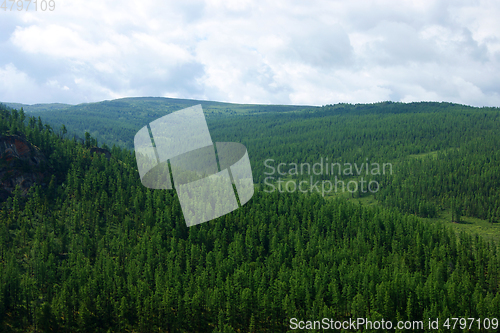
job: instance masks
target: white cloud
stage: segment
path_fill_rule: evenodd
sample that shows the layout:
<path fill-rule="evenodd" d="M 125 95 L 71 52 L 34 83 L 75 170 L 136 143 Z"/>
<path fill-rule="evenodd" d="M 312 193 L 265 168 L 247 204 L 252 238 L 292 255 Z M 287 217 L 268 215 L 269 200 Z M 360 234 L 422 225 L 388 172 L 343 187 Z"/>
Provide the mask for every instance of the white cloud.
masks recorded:
<path fill-rule="evenodd" d="M 0 66 L 0 90 L 4 96 L 13 96 L 9 99 L 4 101 L 9 101 L 26 100 L 26 95 L 31 89 L 36 89 L 36 84 L 26 73 L 19 71 L 11 62 L 2 68 Z"/>
<path fill-rule="evenodd" d="M 0 90 L 2 95 L 0 97 L 2 102 L 21 102 L 29 104 L 44 103 L 51 103 L 58 100 L 65 102 L 70 102 L 70 99 L 64 97 L 63 92 L 70 89 L 66 86 L 61 86 L 57 80 L 51 79 L 41 83 L 37 82 L 26 73 L 20 70 L 10 63 L 1 68 L 0 66 Z"/>
<path fill-rule="evenodd" d="M 489 1 L 350 1 L 315 0 L 306 2 L 297 0 L 257 1 L 188 0 L 184 1 L 134 1 L 56 0 L 56 10 L 52 12 L 5 13 L 5 19 L 0 24 L 0 73 L 1 83 L 0 100 L 29 103 L 48 102 L 80 103 L 127 96 L 165 96 L 249 103 L 309 104 L 318 105 L 342 102 L 375 102 L 384 100 L 411 101 L 429 100 L 446 101 L 475 105 L 500 105 L 498 90 L 500 82 L 500 3 Z"/>
<path fill-rule="evenodd" d="M 86 61 L 93 61 L 100 58 L 111 58 L 117 55 L 117 50 L 107 41 L 97 43 L 83 39 L 79 32 L 63 26 L 50 24 L 42 27 L 34 25 L 25 28 L 17 27 L 11 38 L 13 44 L 23 51 L 33 54 L 44 54 L 55 58 L 70 59 L 76 59 Z"/>

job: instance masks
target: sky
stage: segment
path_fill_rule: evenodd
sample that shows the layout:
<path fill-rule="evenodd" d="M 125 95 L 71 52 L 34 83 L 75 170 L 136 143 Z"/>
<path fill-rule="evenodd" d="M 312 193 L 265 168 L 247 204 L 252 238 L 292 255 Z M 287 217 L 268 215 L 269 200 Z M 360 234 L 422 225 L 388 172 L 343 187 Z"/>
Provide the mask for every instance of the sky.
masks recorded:
<path fill-rule="evenodd" d="M 291 0 L 256 1 L 238 0 L 113 1 L 77 0 L 38 0 L 36 12 L 32 3 L 21 0 L 11 9 L 12 1 L 6 1 L 7 8 L 0 8 L 0 101 L 29 104 L 44 103 L 60 103 L 77 104 L 128 97 L 152 96 L 208 100 L 239 103 L 317 105 L 344 103 L 372 103 L 384 101 L 442 101 L 477 106 L 500 106 L 500 1 L 355 0 L 351 1 Z M 43 10 L 43 2 L 56 8 Z M 23 4 L 23 11 L 16 11 L 18 3 Z"/>

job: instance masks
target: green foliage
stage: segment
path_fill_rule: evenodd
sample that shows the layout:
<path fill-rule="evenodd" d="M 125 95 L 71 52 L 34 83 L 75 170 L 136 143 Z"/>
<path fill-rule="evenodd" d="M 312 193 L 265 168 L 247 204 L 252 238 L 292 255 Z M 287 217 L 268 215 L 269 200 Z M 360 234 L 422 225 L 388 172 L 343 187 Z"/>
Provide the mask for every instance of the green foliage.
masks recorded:
<path fill-rule="evenodd" d="M 393 174 L 387 178 L 377 198 L 385 205 L 397 207 L 404 211 L 424 217 L 435 217 L 440 210 L 449 209 L 452 215 L 452 222 L 460 222 L 462 216 L 477 217 L 494 223 L 500 220 L 500 153 L 497 149 L 500 143 L 500 136 L 496 133 L 492 133 L 486 137 L 479 137 L 463 144 L 457 149 L 452 149 L 439 153 L 434 157 L 428 157 L 420 159 L 411 158 L 400 164 Z"/>
<path fill-rule="evenodd" d="M 355 316 L 389 320 L 423 320 L 456 316 L 483 318 L 500 317 L 500 259 L 497 245 L 463 233 L 458 237 L 443 225 L 425 223 L 414 216 L 401 214 L 397 209 L 379 206 L 365 207 L 342 200 L 326 200 L 318 195 L 258 191 L 246 205 L 230 214 L 191 228 L 186 227 L 175 191 L 146 189 L 141 185 L 133 153 L 114 146 L 109 160 L 102 154 L 90 154 L 91 134 L 82 142 L 62 138 L 33 117 L 24 125 L 18 113 L 0 108 L 0 130 L 7 134 L 12 127 L 42 149 L 59 175 L 45 187 L 36 185 L 25 198 L 18 193 L 0 207 L 0 331 L 137 332 L 163 331 L 168 332 L 283 332 L 288 330 L 290 318 L 347 320 Z M 306 112 L 295 115 L 283 114 L 286 123 L 278 115 L 242 116 L 243 126 L 236 119 L 222 118 L 215 129 L 218 141 L 235 141 L 237 129 L 248 148 L 252 162 L 268 158 L 266 151 L 276 152 L 275 160 L 290 162 L 293 158 L 312 159 L 332 151 L 335 142 L 345 142 L 332 155 L 362 160 L 370 147 L 379 149 L 370 153 L 372 158 L 390 158 L 448 149 L 435 159 L 423 159 L 401 164 L 398 174 L 417 181 L 429 165 L 429 175 L 439 174 L 450 167 L 451 183 L 429 181 L 417 195 L 431 203 L 450 192 L 464 213 L 470 209 L 461 200 L 472 196 L 465 189 L 477 183 L 480 193 L 496 196 L 496 189 L 484 190 L 491 175 L 480 167 L 496 163 L 489 150 L 496 141 L 485 139 L 495 133 L 495 112 L 475 118 L 474 111 L 449 115 L 436 112 L 436 126 L 428 113 L 348 115 L 326 106 L 322 113 Z M 344 132 L 316 139 L 326 128 L 361 127 L 367 128 L 357 133 Z M 462 117 L 471 117 L 458 133 L 440 136 L 441 131 L 461 125 Z M 410 183 L 400 187 L 400 197 L 415 189 Z M 384 178 L 387 186 L 395 188 L 401 179 Z M 279 135 L 266 137 L 274 128 L 279 133 L 292 133 L 279 140 Z M 254 142 L 248 128 L 261 121 L 261 126 L 253 128 Z M 491 128 L 489 134 L 478 132 L 480 126 Z M 469 184 L 464 181 L 466 176 L 475 175 Z M 473 158 L 490 156 L 476 163 Z M 471 173 L 463 174 L 466 164 Z M 227 124 L 225 138 L 221 128 Z M 437 127 L 428 135 L 429 126 Z M 409 125 L 402 128 L 405 118 Z"/>
<path fill-rule="evenodd" d="M 110 144 L 115 144 L 123 148 L 133 149 L 133 138 L 137 131 L 147 124 L 169 113 L 199 104 L 203 107 L 204 112 L 209 120 L 222 118 L 233 115 L 254 114 L 264 114 L 270 112 L 284 113 L 304 109 L 302 106 L 258 105 L 251 105 L 224 103 L 218 102 L 189 100 L 166 98 L 143 97 L 139 98 L 127 98 L 73 106 L 67 105 L 52 104 L 31 106 L 25 106 L 33 116 L 42 116 L 44 121 L 59 129 L 63 124 L 67 126 L 70 135 L 79 137 L 83 137 L 86 131 L 100 142 L 106 142 Z M 21 104 L 13 104 L 18 108 Z"/>

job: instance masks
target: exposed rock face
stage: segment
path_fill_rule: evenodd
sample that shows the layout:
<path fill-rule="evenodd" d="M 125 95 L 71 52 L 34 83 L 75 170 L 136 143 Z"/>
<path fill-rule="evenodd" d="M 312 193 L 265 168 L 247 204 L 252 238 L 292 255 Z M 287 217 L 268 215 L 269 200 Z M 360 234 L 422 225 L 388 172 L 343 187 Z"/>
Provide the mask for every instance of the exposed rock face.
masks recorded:
<path fill-rule="evenodd" d="M 95 153 L 99 153 L 104 154 L 107 159 L 109 160 L 111 157 L 111 153 L 107 150 L 103 148 L 94 147 L 90 149 L 90 151 L 91 155 Z"/>
<path fill-rule="evenodd" d="M 0 136 L 0 202 L 6 200 L 18 184 L 24 196 L 33 184 L 42 184 L 50 179 L 46 170 L 47 159 L 36 146 L 32 145 L 22 137 L 16 136 Z"/>

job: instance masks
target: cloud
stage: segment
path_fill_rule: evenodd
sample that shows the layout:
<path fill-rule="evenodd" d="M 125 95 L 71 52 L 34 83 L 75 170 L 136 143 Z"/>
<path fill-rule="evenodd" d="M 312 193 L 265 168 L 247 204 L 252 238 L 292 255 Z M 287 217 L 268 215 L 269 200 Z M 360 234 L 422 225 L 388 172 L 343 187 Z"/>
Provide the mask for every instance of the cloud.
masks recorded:
<path fill-rule="evenodd" d="M 0 75 L 2 82 L 1 101 L 32 103 L 51 102 L 81 103 L 128 96 L 164 96 L 207 99 L 240 103 L 265 103 L 318 105 L 342 102 L 361 103 L 387 100 L 404 101 L 436 100 L 476 105 L 500 105 L 498 91 L 500 72 L 500 4 L 489 1 L 393 1 L 383 0 L 350 2 L 319 0 L 308 2 L 296 0 L 277 0 L 272 2 L 241 0 L 210 0 L 162 1 L 144 0 L 140 4 L 134 1 L 106 2 L 91 0 L 57 1 L 54 12 L 5 12 L 0 23 Z"/>
<path fill-rule="evenodd" d="M 25 73 L 18 70 L 14 65 L 10 63 L 5 66 L 4 68 L 0 68 L 0 89 L 6 97 L 10 95 L 14 98 L 20 98 L 28 91 L 32 89 L 37 88 L 35 82 Z M 24 89 L 24 93 L 20 92 Z"/>

